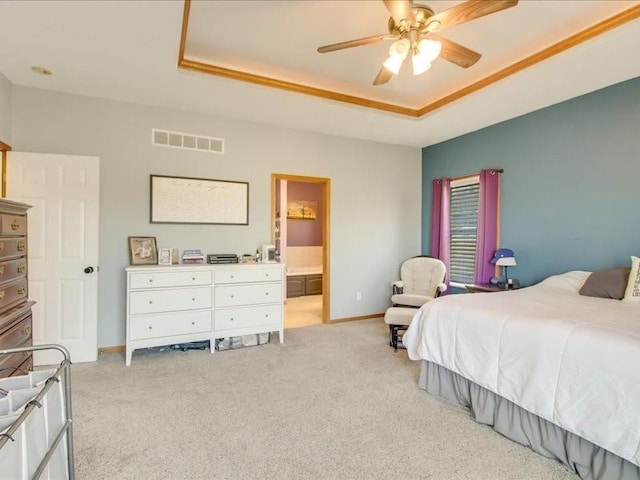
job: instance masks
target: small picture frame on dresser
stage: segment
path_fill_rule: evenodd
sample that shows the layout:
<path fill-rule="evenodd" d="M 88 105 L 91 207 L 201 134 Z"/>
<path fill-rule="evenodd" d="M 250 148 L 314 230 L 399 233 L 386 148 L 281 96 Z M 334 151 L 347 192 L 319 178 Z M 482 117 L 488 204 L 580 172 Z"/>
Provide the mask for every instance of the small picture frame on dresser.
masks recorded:
<path fill-rule="evenodd" d="M 130 265 L 145 265 L 158 264 L 158 252 L 156 240 L 156 237 L 134 237 L 130 236 L 128 238 L 130 257 Z"/>
<path fill-rule="evenodd" d="M 161 265 L 171 265 L 172 263 L 172 249 L 170 248 L 160 248 L 158 251 L 158 264 Z"/>

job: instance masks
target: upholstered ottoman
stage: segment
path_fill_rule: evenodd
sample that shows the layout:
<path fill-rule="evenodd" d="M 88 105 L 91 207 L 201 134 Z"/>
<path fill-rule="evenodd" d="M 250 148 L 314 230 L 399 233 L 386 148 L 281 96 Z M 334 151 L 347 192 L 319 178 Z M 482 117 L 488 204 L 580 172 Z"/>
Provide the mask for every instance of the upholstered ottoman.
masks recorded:
<path fill-rule="evenodd" d="M 410 324 L 414 316 L 418 312 L 418 308 L 396 307 L 391 307 L 386 310 L 384 318 L 385 323 L 389 325 L 390 339 L 390 346 L 394 347 L 396 351 L 398 347 L 398 336 L 401 332 L 405 332 Z"/>

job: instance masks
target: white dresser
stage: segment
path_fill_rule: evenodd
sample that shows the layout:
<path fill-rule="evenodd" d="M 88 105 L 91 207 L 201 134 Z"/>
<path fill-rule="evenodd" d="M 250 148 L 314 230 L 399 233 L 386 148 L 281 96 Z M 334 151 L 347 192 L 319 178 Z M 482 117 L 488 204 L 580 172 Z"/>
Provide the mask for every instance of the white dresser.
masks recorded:
<path fill-rule="evenodd" d="M 282 264 L 259 264 L 147 266 L 134 266 L 126 268 L 127 282 L 126 335 L 126 364 L 130 365 L 134 349 L 210 340 L 213 354 L 216 339 L 226 337 L 279 331 L 280 344 L 283 342 L 284 315 L 283 306 L 285 277 Z"/>

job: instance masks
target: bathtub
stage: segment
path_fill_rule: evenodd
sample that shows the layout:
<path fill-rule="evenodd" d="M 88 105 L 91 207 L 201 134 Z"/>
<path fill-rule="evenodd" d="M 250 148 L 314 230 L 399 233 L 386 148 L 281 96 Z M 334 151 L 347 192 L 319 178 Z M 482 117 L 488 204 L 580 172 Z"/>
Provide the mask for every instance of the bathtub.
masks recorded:
<path fill-rule="evenodd" d="M 323 267 L 321 266 L 305 266 L 301 267 L 286 267 L 286 276 L 305 275 L 321 275 Z"/>

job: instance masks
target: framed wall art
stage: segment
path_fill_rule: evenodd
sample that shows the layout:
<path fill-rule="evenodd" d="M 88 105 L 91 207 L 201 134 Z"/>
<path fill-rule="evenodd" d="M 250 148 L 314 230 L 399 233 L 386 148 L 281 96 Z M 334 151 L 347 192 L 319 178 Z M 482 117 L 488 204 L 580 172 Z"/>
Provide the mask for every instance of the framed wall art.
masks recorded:
<path fill-rule="evenodd" d="M 158 263 L 158 252 L 157 248 L 156 237 L 140 237 L 130 236 L 128 238 L 130 257 L 130 265 L 149 265 Z"/>
<path fill-rule="evenodd" d="M 294 201 L 289 201 L 287 205 L 287 219 L 316 220 L 317 216 L 317 201 L 310 201 L 296 200 Z"/>
<path fill-rule="evenodd" d="M 245 182 L 198 178 L 150 175 L 150 223 L 218 224 L 223 225 L 248 225 L 249 183 Z"/>

